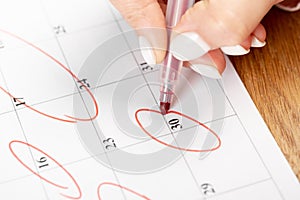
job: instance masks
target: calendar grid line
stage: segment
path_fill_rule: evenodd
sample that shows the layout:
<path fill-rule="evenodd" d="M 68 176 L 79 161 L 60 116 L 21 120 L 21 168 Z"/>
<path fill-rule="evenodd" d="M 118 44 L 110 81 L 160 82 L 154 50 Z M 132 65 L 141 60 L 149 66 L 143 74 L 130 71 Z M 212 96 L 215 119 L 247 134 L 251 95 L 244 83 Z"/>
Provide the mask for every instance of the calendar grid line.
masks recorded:
<path fill-rule="evenodd" d="M 180 153 L 190 174 L 198 189 L 200 195 L 204 195 L 201 192 L 201 188 L 198 182 L 198 181 L 194 175 L 191 168 L 186 159 L 183 152 L 180 151 Z M 150 92 L 153 98 L 156 103 L 156 104 L 159 108 L 159 103 L 158 103 L 150 86 L 147 80 L 147 79 L 139 67 L 140 72 L 141 72 L 145 82 L 147 85 L 148 89 Z M 136 63 L 138 67 L 139 63 L 134 53 L 131 49 L 131 47 L 127 39 L 123 34 L 123 30 L 118 21 L 117 22 L 117 23 L 119 27 L 122 32 L 123 37 L 125 40 L 136 62 Z M 163 115 L 164 121 L 165 123 L 171 132 L 173 132 L 172 131 L 168 125 L 168 124 L 164 116 Z M 177 146 L 179 146 L 178 141 L 177 143 L 176 139 L 173 134 L 171 134 Z"/>
<path fill-rule="evenodd" d="M 19 115 L 17 110 L 16 109 L 12 99 L 10 99 L 10 101 L 14 109 L 14 113 L 16 117 L 18 122 L 24 138 L 26 143 L 28 143 L 28 136 L 27 138 L 26 133 L 23 126 Z M 31 148 L 28 147 L 28 150 L 30 154 L 30 156 L 33 162 L 35 169 L 38 174 L 40 173 L 36 164 Z M 39 179 L 41 185 L 45 195 L 46 199 L 50 200 L 46 189 L 43 181 L 41 180 L 43 179 Z M 8 92 L 9 90 L 9 88 L 3 73 L 0 67 L 0 71 L 4 84 L 4 88 L 5 86 Z"/>
<path fill-rule="evenodd" d="M 27 175 L 20 176 L 12 179 L 6 180 L 0 182 L 0 185 L 5 184 L 16 181 L 24 179 L 29 177 L 33 177 L 35 175 L 31 174 L 27 174 Z"/>
<path fill-rule="evenodd" d="M 90 118 L 91 118 L 91 115 L 88 109 L 85 101 L 80 90 L 80 89 L 76 83 L 76 80 L 73 78 L 72 78 L 82 101 L 85 107 L 85 109 Z M 67 57 L 66 57 L 63 49 L 57 36 L 55 36 L 56 41 L 59 47 L 64 59 L 66 63 L 66 66 L 71 70 L 72 70 L 68 62 L 68 61 Z M 108 161 L 116 180 L 117 180 L 118 184 L 120 184 L 120 182 L 117 176 L 115 171 L 112 166 L 111 162 L 108 155 L 107 156 L 107 152 L 103 149 L 104 150 L 104 154 L 106 157 Z M 99 144 L 102 144 L 98 133 L 96 128 L 94 124 L 94 121 L 89 122 L 91 123 L 93 127 L 99 141 Z M 123 190 L 121 190 L 123 196 L 125 200 L 127 199 Z M 49 19 L 49 18 L 47 14 L 46 10 L 45 10 L 45 14 L 47 18 L 49 24 L 50 26 Z M 42 7 L 45 9 L 44 6 Z M 88 121 L 87 123 L 89 123 Z"/>
<path fill-rule="evenodd" d="M 68 166 L 84 161 L 91 159 L 95 159 L 98 156 L 104 155 L 105 153 L 105 152 L 101 153 L 92 155 L 76 160 L 70 162 L 60 163 L 64 166 Z M 162 138 L 168 136 L 169 136 L 172 134 L 180 133 L 180 132 L 188 130 L 199 127 L 199 125 L 195 125 L 190 127 L 180 130 L 182 131 L 176 131 L 172 133 L 163 134 L 157 137 L 158 138 Z M 124 146 L 118 149 L 126 149 L 130 147 L 134 146 L 148 142 L 152 140 L 151 138 L 144 140 L 136 143 Z M 54 170 L 60 168 L 57 166 L 55 167 L 54 167 L 43 170 L 43 172 Z M 220 118 L 215 120 L 205 122 L 202 124 L 206 124 L 218 121 L 223 119 L 224 118 Z M 11 181 L 17 180 L 19 178 L 14 178 L 14 179 L 3 181 L 5 182 L 0 182 L 0 184 L 4 184 Z M 237 117 L 235 116 L 237 115 L 231 115 L 226 117 L 225 118 Z M 117 150 L 112 150 L 108 152 L 107 152 L 108 154 Z M 24 176 L 25 177 L 32 176 L 34 175 L 30 174 L 26 176 Z M 18 177 L 21 179 L 23 178 L 23 175 L 22 177 Z"/>
<path fill-rule="evenodd" d="M 183 159 L 184 159 L 187 166 L 188 167 L 191 174 L 194 180 L 197 185 L 198 189 L 200 192 L 201 195 L 201 189 L 200 185 L 191 168 L 184 155 L 183 153 L 182 155 Z M 152 95 L 152 96 L 156 102 L 156 98 L 155 98 L 153 93 L 149 85 L 147 80 L 144 75 L 142 71 L 141 73 L 143 74 L 145 82 L 147 83 L 148 87 L 148 88 L 150 91 Z M 137 65 L 139 64 L 133 52 L 132 54 L 134 57 L 137 63 Z M 130 49 L 130 44 L 128 43 L 127 38 L 123 36 L 127 42 L 127 43 Z M 218 81 L 219 87 L 222 89 L 224 96 L 225 94 L 222 87 L 220 85 Z M 119 23 L 118 24 L 118 25 L 122 32 L 122 29 Z M 174 136 L 173 136 L 176 143 L 177 143 L 177 142 Z M 165 117 L 164 120 L 165 118 L 165 123 L 167 124 Z M 229 105 L 233 108 L 231 104 Z M 158 105 L 158 102 L 155 103 Z M 234 110 L 235 114 L 237 113 Z M 228 101 L 228 98 L 227 99 Z M 178 144 L 177 145 L 178 147 Z"/>
<path fill-rule="evenodd" d="M 58 100 L 64 99 L 64 98 L 79 94 L 79 92 L 83 94 L 88 92 L 85 90 L 83 91 L 78 91 L 70 93 L 53 98 L 41 101 L 34 103 L 31 104 L 27 103 L 28 106 L 32 107 L 45 104 L 51 102 Z M 91 86 L 90 89 L 91 91 L 108 86 L 114 85 L 121 82 L 126 81 L 140 77 L 142 77 L 142 74 L 137 74 L 139 75 L 135 75 L 128 77 L 124 78 L 114 81 L 107 83 L 102 84 L 94 86 L 95 87 Z M 9 110 L 0 113 L 0 116 L 9 113 L 14 112 L 14 110 Z M 145 75 L 154 73 L 158 71 L 159 70 L 152 70 L 154 71 L 144 72 L 143 72 Z M 19 107 L 21 108 L 16 108 L 16 110 L 23 110 L 27 108 L 25 107 Z M 75 81 L 74 87 L 75 86 L 77 85 Z"/>
<path fill-rule="evenodd" d="M 225 191 L 219 192 L 218 193 L 211 196 L 205 197 L 202 198 L 205 199 L 209 199 L 214 198 L 218 196 L 221 196 L 225 194 L 230 193 L 234 191 L 236 191 L 247 188 L 261 183 L 266 182 L 271 180 L 272 182 L 272 177 L 267 178 L 263 179 L 247 184 L 234 188 L 230 189 Z M 2 184 L 6 184 L 10 182 L 12 182 L 23 179 L 35 176 L 33 174 L 29 174 L 27 175 L 13 179 L 7 181 L 1 182 L 0 181 L 0 185 Z M 87 160 L 94 159 L 94 156 L 90 157 L 88 157 L 80 160 L 63 164 L 66 166 L 70 165 Z M 46 171 L 53 170 L 57 168 L 51 168 L 53 169 L 44 170 Z"/>
<path fill-rule="evenodd" d="M 68 94 L 58 97 L 42 101 L 36 103 L 30 104 L 27 103 L 28 106 L 32 107 L 41 105 L 45 104 L 58 100 L 64 99 L 64 98 L 72 96 L 78 94 L 78 92 L 76 93 Z M 8 113 L 14 112 L 14 110 L 8 110 L 10 111 L 6 111 L 2 113 L 0 113 L 0 116 Z M 16 110 L 21 111 L 19 110 L 29 109 L 25 107 L 19 107 L 21 108 L 16 108 Z"/>
<path fill-rule="evenodd" d="M 0 113 L 0 116 L 4 116 L 2 115 L 8 114 L 14 112 L 14 110 L 10 110 L 8 111 L 7 111 Z"/>
<path fill-rule="evenodd" d="M 239 115 L 237 114 L 237 117 L 247 137 L 259 158 L 264 167 L 267 171 L 268 175 L 270 176 L 272 181 L 276 187 L 276 188 L 280 195 L 283 200 L 285 199 L 282 193 L 277 184 L 273 178 L 269 169 L 266 165 L 266 164 L 262 158 L 262 157 L 254 143 L 249 134 L 241 119 Z M 233 107 L 232 103 L 229 99 L 229 98 L 225 92 L 224 90 L 224 93 L 228 101 L 235 113 L 237 113 L 234 107 Z"/>
<path fill-rule="evenodd" d="M 160 65 L 148 64 L 143 57 L 139 43 L 140 36 L 118 12 L 109 0 L 89 0 L 84 2 L 68 0 L 30 0 L 26 2 L 18 2 L 14 0 L 0 3 L 2 20 L 0 24 L 0 113 L 1 133 L 0 146 L 2 164 L 0 168 L 0 194 L 5 199 L 89 199 L 93 200 L 108 199 L 188 199 L 208 200 L 217 199 L 272 199 L 293 200 L 300 195 L 300 191 L 292 172 L 262 119 L 229 59 L 225 55 L 226 67 L 221 79 L 213 80 L 196 73 L 187 68 L 183 68 L 175 92 L 174 103 L 168 115 L 162 115 L 159 107 Z"/>
<path fill-rule="evenodd" d="M 91 87 L 91 89 L 96 89 L 112 85 L 123 82 L 124 81 L 130 80 L 133 79 L 140 77 L 142 77 L 142 74 L 137 74 L 139 75 L 135 75 L 128 77 L 124 78 L 114 81 L 107 83 L 103 83 L 105 84 L 98 85 L 94 87 Z M 152 73 L 157 72 L 157 70 L 154 71 L 148 72 L 147 73 L 147 74 L 151 74 Z M 82 91 L 85 92 L 87 91 Z"/>
<path fill-rule="evenodd" d="M 231 189 L 227 190 L 228 191 L 219 192 L 216 194 L 205 198 L 209 199 L 214 198 L 218 196 L 222 196 L 223 195 L 231 192 L 236 191 L 250 187 L 261 183 L 266 182 L 272 179 L 270 176 L 269 178 L 261 179 L 263 180 L 256 181 L 252 183 L 251 183 L 241 186 Z"/>
<path fill-rule="evenodd" d="M 106 85 L 96 86 L 95 88 L 103 87 L 104 86 L 114 84 L 124 80 L 123 78 L 122 80 L 116 81 L 112 83 L 104 84 Z M 136 77 L 143 76 L 141 75 L 135 75 L 137 76 L 133 76 Z M 129 78 L 124 79 L 127 80 L 132 78 L 134 77 L 131 77 Z M 73 94 L 67 95 L 69 96 L 75 94 L 74 92 Z M 154 72 L 150 72 L 148 73 L 152 73 Z M 46 101 L 48 102 L 52 101 L 50 100 L 51 101 Z M 77 92 L 80 93 L 80 92 L 81 91 Z"/>
<path fill-rule="evenodd" d="M 111 21 L 105 22 L 103 23 L 90 26 L 86 27 L 71 31 L 68 31 L 67 33 L 60 35 L 57 36 L 57 38 L 62 38 L 66 36 L 71 35 L 77 34 L 81 32 L 88 31 L 93 30 L 91 29 L 103 28 L 103 26 L 109 26 L 114 22 L 113 20 Z"/>
<path fill-rule="evenodd" d="M 183 152 L 180 151 L 180 153 L 191 176 L 196 185 L 199 192 L 199 195 L 204 195 L 201 193 L 201 189 L 200 186 L 191 169 L 191 168 L 187 162 L 187 161 L 183 153 Z M 123 33 L 123 30 L 118 20 L 116 20 L 117 25 L 122 33 L 122 35 L 127 44 L 128 48 L 129 47 L 131 54 L 134 58 L 137 65 L 138 67 L 139 63 L 133 51 L 132 50 L 129 42 Z M 150 92 L 153 98 L 156 103 L 156 104 L 159 108 L 159 104 L 156 99 L 152 90 L 151 89 L 149 84 L 146 78 L 144 73 L 142 72 L 140 68 L 139 67 L 140 72 L 142 75 L 146 84 L 147 84 L 148 89 Z M 172 131 L 168 125 L 166 120 L 164 116 L 163 118 L 165 123 L 171 132 L 173 132 Z M 177 145 L 178 146 L 179 146 L 173 134 L 172 135 L 172 136 L 174 140 Z M 116 18 L 116 17 L 113 13 L 115 20 Z M 111 11 L 112 13 L 112 10 Z"/>
<path fill-rule="evenodd" d="M 55 37 L 59 38 L 59 39 L 63 38 L 67 36 L 72 36 L 72 35 L 80 33 L 80 32 L 89 31 L 93 29 L 103 28 L 103 26 L 108 26 L 112 24 L 113 20 L 112 21 L 87 27 L 88 28 L 82 28 L 77 30 L 71 31 L 69 31 L 63 34 L 59 35 L 54 35 L 50 37 L 42 38 L 44 39 L 34 40 L 30 40 L 30 42 L 35 43 L 42 43 L 50 41 L 55 39 Z M 17 46 L 8 46 L 4 48 L 6 49 L 1 49 L 0 51 L 4 51 L 2 52 L 9 51 L 20 48 Z M 49 23 L 49 27 L 52 29 L 53 28 Z M 115 33 L 115 35 L 118 35 L 120 33 Z M 9 32 L 11 31 L 9 30 L 8 30 Z M 120 21 L 122 21 L 121 19 Z M 112 35 L 111 37 L 113 37 Z"/>
<path fill-rule="evenodd" d="M 53 98 L 42 101 L 37 102 L 32 104 L 28 104 L 27 102 L 27 105 L 33 107 L 39 105 L 41 105 L 58 100 L 68 97 L 78 94 L 79 94 L 79 91 L 76 92 L 68 93 L 69 94 L 62 95 L 58 97 Z M 103 84 L 92 87 L 90 87 L 91 92 L 93 90 L 95 90 L 104 87 L 116 84 L 121 82 L 124 81 L 130 80 L 136 78 L 143 76 L 141 75 L 135 75 L 122 79 L 118 80 Z M 0 116 L 9 113 L 14 112 L 14 110 L 8 110 L 10 111 L 5 111 L 0 113 Z M 16 108 L 16 110 L 22 110 L 27 108 L 25 107 L 19 107 L 21 108 Z M 80 91 L 83 94 L 87 92 L 88 91 Z M 154 71 L 152 72 L 147 72 L 147 74 L 156 72 Z M 76 85 L 75 83 L 74 85 Z"/>

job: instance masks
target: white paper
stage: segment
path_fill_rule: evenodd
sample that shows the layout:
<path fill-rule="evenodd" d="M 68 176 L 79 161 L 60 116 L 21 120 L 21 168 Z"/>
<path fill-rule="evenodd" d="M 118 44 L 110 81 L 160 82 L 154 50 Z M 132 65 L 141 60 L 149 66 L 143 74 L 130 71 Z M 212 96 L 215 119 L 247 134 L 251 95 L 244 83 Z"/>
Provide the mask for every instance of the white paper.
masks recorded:
<path fill-rule="evenodd" d="M 188 69 L 183 68 L 176 92 L 176 99 L 170 114 L 163 116 L 159 112 L 158 104 L 159 90 L 159 66 L 150 66 L 145 63 L 139 51 L 135 49 L 137 40 L 134 33 L 116 11 L 107 1 L 101 0 L 76 1 L 72 0 L 33 0 L 23 1 L 12 0 L 0 2 L 0 160 L 0 191 L 1 199 L 111 199 L 115 200 L 124 199 L 130 200 L 145 199 L 214 199 L 231 200 L 276 199 L 295 200 L 300 198 L 300 190 L 299 183 L 253 103 L 229 60 L 222 80 L 217 81 L 202 77 Z"/>

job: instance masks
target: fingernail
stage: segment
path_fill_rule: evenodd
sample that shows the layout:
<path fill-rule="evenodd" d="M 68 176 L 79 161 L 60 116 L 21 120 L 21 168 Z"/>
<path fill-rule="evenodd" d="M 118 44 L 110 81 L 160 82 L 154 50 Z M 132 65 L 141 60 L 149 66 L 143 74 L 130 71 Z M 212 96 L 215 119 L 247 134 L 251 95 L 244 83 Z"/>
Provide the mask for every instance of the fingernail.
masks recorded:
<path fill-rule="evenodd" d="M 299 11 L 300 9 L 300 1 L 296 6 L 292 7 L 286 6 L 281 4 L 277 4 L 276 6 L 281 9 L 286 11 L 291 12 Z"/>
<path fill-rule="evenodd" d="M 180 60 L 184 61 L 193 60 L 203 55 L 209 51 L 210 49 L 209 45 L 196 33 L 194 32 L 188 32 L 177 35 L 173 40 L 172 39 L 170 46 L 170 50 L 174 57 Z"/>
<path fill-rule="evenodd" d="M 264 40 L 263 42 L 259 40 L 254 36 L 253 37 L 251 43 L 251 47 L 263 47 L 267 44 L 266 43 Z"/>
<path fill-rule="evenodd" d="M 148 41 L 146 37 L 142 36 L 139 36 L 139 43 L 141 52 L 143 57 L 147 63 L 151 65 L 152 64 L 156 64 L 156 57 L 150 42 Z"/>
<path fill-rule="evenodd" d="M 244 55 L 249 53 L 250 51 L 250 49 L 247 50 L 240 45 L 236 45 L 234 46 L 229 46 L 221 47 L 221 49 L 223 52 L 224 53 L 228 55 Z"/>
<path fill-rule="evenodd" d="M 219 72 L 216 67 L 208 65 L 202 64 L 192 64 L 191 66 L 191 70 L 192 69 L 196 72 L 204 76 L 214 79 L 221 79 L 222 77 L 220 73 Z"/>

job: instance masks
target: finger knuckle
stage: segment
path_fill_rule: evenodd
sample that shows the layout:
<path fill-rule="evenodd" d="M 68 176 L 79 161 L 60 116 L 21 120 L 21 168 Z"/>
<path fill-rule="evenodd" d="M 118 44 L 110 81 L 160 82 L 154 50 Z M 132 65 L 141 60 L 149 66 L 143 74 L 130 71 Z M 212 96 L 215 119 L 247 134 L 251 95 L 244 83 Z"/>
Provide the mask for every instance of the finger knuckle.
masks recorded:
<path fill-rule="evenodd" d="M 249 33 L 249 29 L 246 25 L 246 24 L 241 21 L 240 19 L 233 17 L 230 18 L 225 20 L 224 19 L 220 19 L 217 23 L 219 24 L 219 28 L 220 34 L 222 34 L 224 38 L 226 38 L 228 45 L 236 45 L 241 43 L 248 37 Z"/>

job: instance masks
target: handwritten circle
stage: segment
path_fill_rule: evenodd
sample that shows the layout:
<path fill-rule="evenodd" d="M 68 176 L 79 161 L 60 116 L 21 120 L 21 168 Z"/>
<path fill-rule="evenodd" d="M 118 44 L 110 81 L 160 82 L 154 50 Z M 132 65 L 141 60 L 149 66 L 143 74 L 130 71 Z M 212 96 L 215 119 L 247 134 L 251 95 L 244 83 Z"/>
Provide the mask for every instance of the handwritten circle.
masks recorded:
<path fill-rule="evenodd" d="M 221 141 L 219 136 L 212 130 L 204 124 L 193 118 L 181 113 L 176 111 L 171 110 L 166 114 L 175 114 L 188 119 L 196 123 L 206 129 L 212 134 L 215 136 L 218 142 L 217 146 L 214 147 L 210 149 L 198 150 L 200 149 L 193 149 L 183 148 L 171 145 L 160 140 L 147 131 L 143 126 L 138 117 L 138 114 L 142 112 L 151 112 L 155 113 L 162 114 L 160 111 L 144 108 L 137 110 L 135 114 L 135 118 L 138 124 L 143 131 L 150 137 L 154 140 L 168 147 L 180 150 L 191 152 L 209 152 L 217 150 L 221 145 Z"/>
<path fill-rule="evenodd" d="M 128 188 L 115 183 L 109 182 L 103 182 L 105 183 L 101 183 L 98 187 L 97 189 L 98 197 L 99 200 L 102 200 L 100 190 L 104 185 L 108 185 L 116 187 L 120 187 L 118 188 L 123 189 L 133 194 L 146 200 L 150 200 L 151 199 L 141 194 L 136 192 L 131 189 Z"/>
<path fill-rule="evenodd" d="M 159 83 L 155 74 L 160 73 L 154 69 L 153 72 L 148 71 L 143 73 L 142 68 L 144 61 L 139 59 L 140 49 L 135 31 L 130 30 L 114 36 L 105 41 L 91 52 L 83 64 L 78 74 L 79 77 L 89 77 L 89 82 L 93 85 L 100 85 L 98 94 L 105 97 L 103 105 L 108 106 L 106 112 L 113 114 L 111 119 L 115 119 L 119 122 L 123 122 L 125 116 L 129 124 L 124 124 L 128 127 L 134 127 L 135 132 L 147 136 L 146 140 L 150 138 L 141 130 L 136 121 L 133 125 L 131 119 L 135 120 L 135 111 L 141 108 L 147 108 L 151 109 L 152 104 L 136 107 L 131 117 L 129 115 L 126 102 L 127 94 L 132 92 L 132 90 L 109 90 L 108 88 L 115 88 L 123 86 L 127 82 L 135 82 L 133 85 L 140 85 L 145 81 L 149 83 Z M 102 141 L 106 140 L 111 137 L 111 133 L 102 127 L 106 124 L 107 118 L 99 118 L 94 124 L 76 122 L 76 128 L 83 145 L 93 158 L 107 168 L 124 173 L 135 174 L 146 174 L 165 169 L 179 160 L 183 156 L 182 151 L 163 145 L 163 148 L 155 152 L 141 154 L 141 152 L 135 153 L 134 148 L 129 152 L 124 148 L 120 144 L 117 137 L 112 138 L 115 140 L 117 148 L 111 153 L 109 151 L 109 159 L 107 159 L 105 146 Z M 196 100 L 193 104 L 189 101 L 184 101 L 182 109 L 187 110 L 190 116 L 203 116 L 207 121 L 213 119 L 221 119 L 212 122 L 210 128 L 220 135 L 222 131 L 225 113 L 226 101 L 222 88 L 222 82 L 206 78 L 196 74 L 187 69 L 182 72 L 182 80 L 186 80 L 184 86 L 194 85 L 196 88 L 190 87 L 191 92 L 187 92 L 186 88 L 177 91 L 185 91 L 185 99 L 191 96 L 193 101 Z M 169 144 L 175 146 L 178 141 L 181 148 L 189 148 L 196 136 L 196 129 L 192 129 L 189 134 L 178 134 Z M 81 116 L 82 110 L 79 106 L 82 101 L 79 96 L 74 96 L 74 115 Z M 212 148 L 216 143 L 215 137 L 209 133 L 208 140 L 205 140 L 205 149 Z M 120 61 L 126 66 L 121 69 L 128 69 L 121 72 L 118 63 L 114 67 L 113 64 Z M 139 56 L 132 60 L 143 62 L 137 66 L 131 64 L 132 56 Z M 199 159 L 203 159 L 210 154 L 208 153 L 199 153 Z M 200 110 L 203 105 L 207 105 L 209 113 Z M 92 109 L 93 104 L 87 101 L 86 106 L 88 110 Z M 160 29 L 145 29 L 142 31 L 160 31 Z M 125 95 L 119 95 L 117 99 L 113 97 L 111 98 L 111 94 L 120 94 Z M 132 69 L 137 69 L 139 73 L 131 73 Z M 114 120 L 111 126 L 118 127 Z M 154 135 L 154 131 L 145 128 Z M 140 83 L 134 81 L 142 78 Z M 131 162 L 120 162 L 120 159 L 124 161 L 128 160 Z M 92 148 L 99 145 L 103 148 Z M 115 99 L 115 105 L 110 99 Z M 122 108 L 124 115 L 120 114 Z M 114 115 L 122 118 L 114 118 Z M 151 93 L 153 88 L 149 88 Z M 181 104 L 183 101 L 177 101 Z M 153 94 L 157 94 L 153 90 Z M 123 127 L 120 131 L 124 131 Z M 113 48 L 118 45 L 118 48 Z M 130 48 L 128 45 L 129 40 Z M 190 106 L 186 104 L 194 105 Z M 112 77 L 115 72 L 116 74 Z"/>
<path fill-rule="evenodd" d="M 16 35 L 5 30 L 0 29 L 0 32 L 4 33 L 26 44 L 44 55 L 57 64 L 61 67 L 68 73 L 78 82 L 80 83 L 82 87 L 86 90 L 92 99 L 95 107 L 95 115 L 89 118 L 78 118 L 71 116 L 67 115 L 63 115 L 68 118 L 70 119 L 65 119 L 50 115 L 33 108 L 25 103 L 23 105 L 29 109 L 37 113 L 47 117 L 50 118 L 60 121 L 72 123 L 76 123 L 78 121 L 91 121 L 98 117 L 99 111 L 99 110 L 97 102 L 94 96 L 87 86 L 81 82 L 79 78 L 69 69 L 59 61 L 55 58 L 40 48 L 20 37 Z M 4 88 L 0 86 L 0 90 L 1 90 L 12 98 L 14 98 L 17 102 L 22 103 L 21 101 L 16 98 L 6 90 Z"/>
<path fill-rule="evenodd" d="M 67 186 L 63 186 L 47 179 L 36 172 L 23 162 L 16 154 L 13 149 L 13 144 L 16 143 L 17 143 L 28 146 L 28 147 L 37 151 L 41 153 L 51 160 L 56 164 L 70 177 L 72 181 L 75 185 L 79 193 L 77 197 L 74 197 L 60 193 L 63 196 L 70 199 L 79 199 L 82 197 L 82 193 L 80 188 L 78 184 L 72 175 L 58 162 L 52 157 L 48 154 L 46 153 L 42 150 L 28 143 L 22 141 L 14 140 L 9 143 L 9 148 L 14 157 L 27 169 L 35 175 L 46 182 L 56 187 L 63 189 L 68 189 L 68 187 Z"/>

